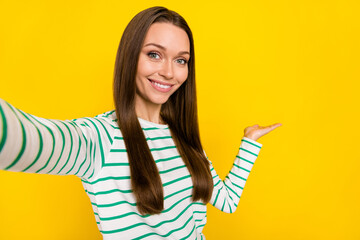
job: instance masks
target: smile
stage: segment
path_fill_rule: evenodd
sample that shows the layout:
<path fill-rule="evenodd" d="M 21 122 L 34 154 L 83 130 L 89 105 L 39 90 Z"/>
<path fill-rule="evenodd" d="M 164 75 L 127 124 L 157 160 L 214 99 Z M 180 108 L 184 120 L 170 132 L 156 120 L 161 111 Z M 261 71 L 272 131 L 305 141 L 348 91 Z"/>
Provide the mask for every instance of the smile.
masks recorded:
<path fill-rule="evenodd" d="M 169 84 L 162 84 L 158 82 L 151 79 L 148 79 L 153 87 L 157 90 L 161 92 L 166 92 L 170 91 L 173 85 Z"/>

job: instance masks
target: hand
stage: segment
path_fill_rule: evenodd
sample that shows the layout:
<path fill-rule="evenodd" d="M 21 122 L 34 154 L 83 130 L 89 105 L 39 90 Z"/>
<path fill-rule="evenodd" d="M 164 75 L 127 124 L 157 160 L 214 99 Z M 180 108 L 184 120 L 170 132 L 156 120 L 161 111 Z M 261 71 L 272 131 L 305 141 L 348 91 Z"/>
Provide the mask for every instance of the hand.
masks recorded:
<path fill-rule="evenodd" d="M 251 139 L 255 141 L 264 135 L 268 133 L 278 127 L 283 125 L 281 123 L 278 123 L 264 127 L 257 125 L 250 126 L 244 129 L 244 136 Z"/>

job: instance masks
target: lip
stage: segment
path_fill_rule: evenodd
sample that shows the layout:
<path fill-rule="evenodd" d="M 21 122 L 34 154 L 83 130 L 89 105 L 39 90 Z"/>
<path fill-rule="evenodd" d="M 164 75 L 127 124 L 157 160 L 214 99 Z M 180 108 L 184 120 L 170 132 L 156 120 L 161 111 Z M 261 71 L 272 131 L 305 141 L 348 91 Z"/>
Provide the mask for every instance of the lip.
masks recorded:
<path fill-rule="evenodd" d="M 170 91 L 174 85 L 172 84 L 165 83 L 155 80 L 148 78 L 149 81 L 152 87 L 158 91 L 165 93 Z M 169 86 L 171 87 L 165 89 L 155 85 L 154 82 L 164 85 Z"/>

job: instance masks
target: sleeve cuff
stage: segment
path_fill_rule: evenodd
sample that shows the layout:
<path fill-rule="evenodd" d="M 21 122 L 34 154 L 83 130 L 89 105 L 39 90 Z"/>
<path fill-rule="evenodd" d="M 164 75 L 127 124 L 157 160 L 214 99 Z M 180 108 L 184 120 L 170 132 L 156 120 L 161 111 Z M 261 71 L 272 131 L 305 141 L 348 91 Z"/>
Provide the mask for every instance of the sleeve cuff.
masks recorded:
<path fill-rule="evenodd" d="M 249 138 L 245 137 L 243 137 L 241 141 L 241 143 L 238 154 L 238 158 L 248 162 L 250 163 L 254 163 L 257 158 L 262 146 L 262 144 Z"/>
<path fill-rule="evenodd" d="M 242 140 L 244 140 L 249 143 L 256 146 L 257 147 L 261 148 L 262 146 L 262 144 L 256 141 L 246 137 L 243 137 Z"/>

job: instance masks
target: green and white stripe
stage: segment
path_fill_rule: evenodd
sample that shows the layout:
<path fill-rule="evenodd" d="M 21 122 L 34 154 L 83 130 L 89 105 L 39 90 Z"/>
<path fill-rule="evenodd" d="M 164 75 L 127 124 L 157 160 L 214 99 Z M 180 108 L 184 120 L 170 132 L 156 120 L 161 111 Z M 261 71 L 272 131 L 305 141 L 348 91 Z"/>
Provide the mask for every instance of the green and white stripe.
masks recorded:
<path fill-rule="evenodd" d="M 96 222 L 104 239 L 206 239 L 202 232 L 206 222 L 206 204 L 191 201 L 193 187 L 191 177 L 176 148 L 167 125 L 157 124 L 138 118 L 145 135 L 149 147 L 159 171 L 164 191 L 164 209 L 161 214 L 143 216 L 138 213 L 134 196 L 132 192 L 128 158 L 121 132 L 117 126 L 117 121 L 115 111 L 110 111 L 96 116 L 63 121 L 40 118 L 26 113 L 13 107 L 0 98 L 0 169 L 10 171 L 40 173 L 62 175 L 75 175 L 81 178 L 85 190 L 90 199 L 94 212 Z M 243 137 L 238 153 L 228 174 L 224 180 L 220 179 L 210 161 L 210 169 L 213 177 L 214 189 L 211 199 L 209 203 L 224 212 L 231 213 L 235 211 L 247 179 L 261 148 L 262 144 L 245 137 Z"/>

